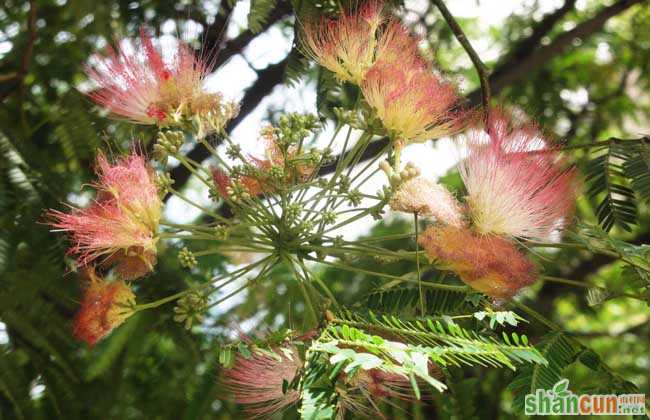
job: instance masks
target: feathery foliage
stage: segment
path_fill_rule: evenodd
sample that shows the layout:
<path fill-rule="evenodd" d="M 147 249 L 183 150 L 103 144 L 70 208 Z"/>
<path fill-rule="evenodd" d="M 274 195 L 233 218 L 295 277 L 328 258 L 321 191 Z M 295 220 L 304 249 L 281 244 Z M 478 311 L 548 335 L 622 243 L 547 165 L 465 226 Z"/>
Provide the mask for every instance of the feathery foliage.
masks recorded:
<path fill-rule="evenodd" d="M 602 195 L 603 197 L 599 203 L 596 212 L 599 223 L 605 231 L 610 231 L 615 225 L 630 232 L 631 226 L 637 221 L 636 208 L 636 198 L 632 189 L 627 184 L 625 165 L 630 159 L 630 152 L 624 145 L 617 142 L 613 142 L 606 146 L 603 153 L 590 161 L 585 170 L 585 177 L 589 185 L 588 193 L 592 198 L 597 199 Z"/>

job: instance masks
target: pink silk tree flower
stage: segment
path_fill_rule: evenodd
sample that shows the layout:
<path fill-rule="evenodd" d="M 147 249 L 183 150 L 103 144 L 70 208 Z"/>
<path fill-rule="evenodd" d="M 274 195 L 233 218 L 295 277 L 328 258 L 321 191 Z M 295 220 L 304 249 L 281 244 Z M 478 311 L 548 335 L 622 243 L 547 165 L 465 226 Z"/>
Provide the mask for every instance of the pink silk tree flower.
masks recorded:
<path fill-rule="evenodd" d="M 277 142 L 277 137 L 272 127 L 266 127 L 262 132 L 261 140 L 264 146 L 264 156 L 260 158 L 250 155 L 246 156 L 246 161 L 259 171 L 259 176 L 250 176 L 244 175 L 232 177 L 221 169 L 214 167 L 212 169 L 212 176 L 215 187 L 222 197 L 226 197 L 229 195 L 228 190 L 232 185 L 233 181 L 238 181 L 250 196 L 257 196 L 261 194 L 272 192 L 275 188 L 270 178 L 269 173 L 273 167 L 286 169 L 285 158 L 283 153 Z M 285 180 L 288 182 L 303 182 L 310 178 L 313 174 L 315 169 L 313 164 L 305 163 L 295 163 L 295 160 L 286 174 Z M 298 147 L 292 146 L 287 149 L 287 159 L 290 161 L 296 158 L 298 153 Z"/>
<path fill-rule="evenodd" d="M 453 110 L 458 103 L 459 97 L 456 88 L 450 83 L 425 66 L 396 61 L 391 63 L 379 62 L 369 70 L 361 86 L 365 100 L 374 110 L 391 138 L 404 144 L 423 141 L 457 133 L 465 126 L 463 115 Z"/>
<path fill-rule="evenodd" d="M 179 123 L 183 118 L 187 119 L 198 118 L 203 125 L 209 125 L 221 130 L 227 121 L 237 113 L 237 108 L 234 104 L 224 102 L 220 94 L 207 93 L 204 89 L 204 81 L 212 69 L 212 60 L 206 57 L 196 57 L 190 48 L 179 41 L 177 47 L 164 50 L 158 49 L 154 46 L 152 39 L 142 28 L 140 34 L 140 43 L 132 48 L 126 48 L 118 44 L 117 51 L 110 47 L 104 56 L 96 56 L 86 68 L 87 75 L 98 87 L 89 94 L 96 103 L 105 108 L 114 116 L 141 124 L 155 124 L 163 126 Z"/>
<path fill-rule="evenodd" d="M 283 382 L 292 383 L 303 364 L 295 348 L 288 347 L 271 350 L 254 349 L 248 358 L 238 354 L 232 368 L 224 369 L 224 377 L 222 382 L 227 392 L 233 394 L 236 402 L 245 406 L 245 411 L 254 416 L 269 416 L 288 407 L 296 402 L 300 396 L 298 390 L 290 388 L 283 392 Z"/>
<path fill-rule="evenodd" d="M 383 1 L 368 1 L 358 9 L 343 13 L 338 19 L 324 19 L 314 22 L 307 21 L 303 24 L 304 30 L 302 41 L 304 52 L 321 65 L 334 73 L 339 80 L 360 84 L 367 70 L 374 64 L 377 45 L 378 33 L 386 18 L 383 13 Z"/>
<path fill-rule="evenodd" d="M 367 418 L 383 415 L 378 410 L 377 402 L 395 399 L 410 402 L 419 400 L 414 393 L 410 378 L 393 372 L 388 372 L 377 368 L 368 370 L 358 370 L 353 376 L 341 375 L 347 386 L 345 389 L 341 388 L 339 395 L 341 406 L 360 417 Z M 429 363 L 429 374 L 438 379 L 443 379 L 442 371 L 434 363 Z M 421 397 L 424 401 L 432 398 L 425 391 Z M 426 390 L 426 385 L 419 380 L 420 389 Z"/>
<path fill-rule="evenodd" d="M 151 271 L 156 261 L 157 232 L 162 212 L 162 203 L 155 184 L 153 171 L 146 163 L 142 156 L 134 153 L 112 164 L 102 155 L 98 156 L 97 167 L 99 178 L 92 186 L 98 190 L 96 199 L 89 207 L 80 209 L 74 208 L 68 213 L 52 210 L 49 213 L 53 220 L 50 224 L 56 228 L 69 233 L 73 245 L 68 252 L 78 255 L 78 263 L 83 266 L 95 263 L 114 267 L 123 279 L 131 279 L 139 277 Z"/>
<path fill-rule="evenodd" d="M 386 62 L 412 60 L 421 60 L 418 51 L 418 39 L 410 35 L 407 29 L 396 20 L 383 12 L 384 1 L 370 0 L 357 9 L 345 12 L 337 19 L 324 19 L 314 22 L 307 21 L 303 24 L 304 34 L 301 40 L 305 54 L 335 74 L 338 79 L 360 85 L 369 69 L 378 61 Z"/>
<path fill-rule="evenodd" d="M 414 395 L 412 385 L 409 377 L 392 372 L 387 372 L 380 369 L 372 369 L 367 371 L 363 370 L 358 372 L 352 381 L 355 386 L 365 391 L 364 394 L 368 394 L 377 398 L 394 398 L 406 401 L 416 401 L 417 397 Z M 432 363 L 429 363 L 429 373 L 438 379 L 442 379 L 442 373 L 438 367 Z"/>
<path fill-rule="evenodd" d="M 222 197 L 228 197 L 230 194 L 229 188 L 233 186 L 234 181 L 239 182 L 245 191 L 252 196 L 256 196 L 273 191 L 273 187 L 269 184 L 266 173 L 273 167 L 272 163 L 268 160 L 252 159 L 253 163 L 257 168 L 264 175 L 259 177 L 247 176 L 243 176 L 232 177 L 219 168 L 212 168 L 213 183 Z"/>
<path fill-rule="evenodd" d="M 528 258 L 517 249 L 513 241 L 502 236 L 477 234 L 468 229 L 442 225 L 432 225 L 427 228 L 418 241 L 431 259 L 436 261 L 443 267 L 453 271 L 468 285 L 474 289 L 495 298 L 504 299 L 514 296 L 520 289 L 533 283 L 537 275 L 536 267 Z"/>
<path fill-rule="evenodd" d="M 88 279 L 85 289 L 80 308 L 75 317 L 73 325 L 73 333 L 76 338 L 85 342 L 89 345 L 93 346 L 121 324 L 134 313 L 135 296 L 129 287 L 122 281 L 108 282 L 98 277 L 92 268 L 86 271 Z"/>
<path fill-rule="evenodd" d="M 442 185 L 422 177 L 418 177 L 410 179 L 401 184 L 393 196 L 389 204 L 392 210 L 432 217 L 438 222 L 458 227 L 464 226 L 465 222 L 462 208 L 460 204 L 450 191 Z"/>
<path fill-rule="evenodd" d="M 473 228 L 480 233 L 489 233 L 542 241 L 556 239 L 570 221 L 576 197 L 576 171 L 568 166 L 557 149 L 550 145 L 534 124 L 515 124 L 504 116 L 501 111 L 495 109 L 488 124 L 488 136 L 476 131 L 469 133 L 467 144 L 469 154 L 459 165 L 459 170 L 467 190 L 466 200 Z"/>

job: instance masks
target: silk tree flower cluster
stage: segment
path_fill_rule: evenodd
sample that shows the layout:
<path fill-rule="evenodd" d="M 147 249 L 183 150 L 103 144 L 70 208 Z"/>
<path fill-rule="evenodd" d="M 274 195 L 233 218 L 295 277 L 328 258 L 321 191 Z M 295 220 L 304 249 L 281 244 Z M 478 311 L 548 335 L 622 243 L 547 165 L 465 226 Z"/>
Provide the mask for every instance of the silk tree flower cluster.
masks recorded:
<path fill-rule="evenodd" d="M 383 2 L 371 1 L 355 13 L 345 14 L 336 20 L 328 19 L 305 23 L 303 46 L 307 53 L 321 65 L 331 71 L 341 80 L 357 84 L 361 89 L 363 96 L 382 123 L 387 133 L 395 142 L 398 149 L 406 144 L 434 139 L 458 132 L 463 128 L 468 117 L 467 113 L 456 111 L 459 100 L 457 89 L 453 84 L 443 78 L 419 52 L 419 39 L 409 34 L 408 29 L 386 14 Z"/>
<path fill-rule="evenodd" d="M 522 288 L 534 282 L 537 276 L 535 265 L 516 247 L 515 239 L 549 241 L 558 240 L 564 228 L 569 225 L 576 194 L 576 173 L 564 161 L 561 155 L 534 125 L 529 123 L 518 124 L 506 118 L 501 110 L 494 110 L 485 130 L 472 130 L 464 144 L 469 154 L 459 165 L 459 170 L 467 192 L 465 199 L 466 225 L 458 225 L 457 217 L 439 218 L 441 223 L 428 228 L 420 239 L 429 256 L 456 272 L 462 280 L 477 290 L 497 298 L 509 298 Z M 438 203 L 448 202 L 441 199 Z"/>
<path fill-rule="evenodd" d="M 289 389 L 288 385 L 295 381 L 303 363 L 296 349 L 289 346 L 267 350 L 260 348 L 254 348 L 248 358 L 237 353 L 233 365 L 225 369 L 222 382 L 225 391 L 234 396 L 235 402 L 244 405 L 246 410 L 250 415 L 259 416 L 267 416 L 296 403 L 300 396 L 298 391 L 294 389 Z"/>
<path fill-rule="evenodd" d="M 389 238 L 368 241 L 348 239 L 341 233 L 363 218 L 383 219 L 385 208 L 426 218 L 430 226 L 416 238 L 437 269 L 451 271 L 471 287 L 493 298 L 508 299 L 536 278 L 538 270 L 516 241 L 554 241 L 569 223 L 575 195 L 575 175 L 561 155 L 532 123 L 517 124 L 495 109 L 484 127 L 477 123 L 473 111 L 461 110 L 458 89 L 419 52 L 419 41 L 377 0 L 370 0 L 336 18 L 304 20 L 301 41 L 305 53 L 358 93 L 358 102 L 350 109 L 341 110 L 328 143 L 319 138 L 323 124 L 315 115 L 284 114 L 260 130 L 259 140 L 247 139 L 247 146 L 257 145 L 261 152 L 251 152 L 230 137 L 224 128 L 237 112 L 237 106 L 206 90 L 203 82 L 212 70 L 211 59 L 196 55 L 180 41 L 167 51 L 156 46 L 155 40 L 142 29 L 139 41 L 94 58 L 85 70 L 97 87 L 89 96 L 113 117 L 157 128 L 151 160 L 135 146 L 129 155 L 110 159 L 100 153 L 97 159 L 96 197 L 87 207 L 49 212 L 51 226 L 68 234 L 79 271 L 84 272 L 82 305 L 74 321 L 73 334 L 93 346 L 137 311 L 157 308 L 174 301 L 174 319 L 190 330 L 215 315 L 211 309 L 239 293 L 270 285 L 294 288 L 292 296 L 302 297 L 297 317 L 314 333 L 297 340 L 285 339 L 266 345 L 243 340 L 236 356 L 223 361 L 222 387 L 254 416 L 267 416 L 297 403 L 316 404 L 304 390 L 327 383 L 333 386 L 329 398 L 341 408 L 367 415 L 377 412 L 376 401 L 421 399 L 420 385 L 444 392 L 440 367 L 450 364 L 513 366 L 512 353 L 517 362 L 541 362 L 535 351 L 501 352 L 494 340 L 463 337 L 468 347 L 448 338 L 461 331 L 455 322 L 449 330 L 429 319 L 408 328 L 425 328 L 414 336 L 402 333 L 400 322 L 381 324 L 377 319 L 337 318 L 330 313 L 349 314 L 336 298 L 342 288 L 321 277 L 317 267 L 325 266 L 392 279 L 389 288 L 420 282 L 420 252 L 397 251 L 381 244 Z M 410 163 L 401 164 L 401 151 L 410 144 L 458 134 L 465 129 L 466 137 L 457 144 L 467 155 L 458 166 L 467 194 L 461 199 Z M 137 306 L 131 282 L 154 273 L 161 242 L 168 253 L 178 251 L 179 265 L 194 274 L 185 291 Z M 193 179 L 208 191 L 211 202 L 200 203 L 176 189 L 169 172 L 172 163 L 188 171 Z M 412 263 L 418 280 L 410 273 L 400 276 L 355 267 L 354 260 L 370 257 Z M 163 219 L 163 198 L 168 195 L 198 210 L 202 216 L 192 223 L 182 224 Z M 239 256 L 227 272 L 197 281 L 209 255 Z M 207 150 L 210 163 L 198 162 L 181 153 L 187 142 Z M 368 191 L 367 182 L 380 170 L 387 174 L 388 184 L 379 192 Z M 363 162 L 377 136 L 388 136 L 389 144 L 371 154 L 370 162 Z M 365 121 L 359 125 L 344 116 L 361 110 Z M 277 279 L 277 266 L 285 267 L 287 275 Z M 468 294 L 468 287 L 443 284 L 442 288 L 455 287 Z M 427 313 L 420 290 L 421 316 Z M 363 129 L 357 138 L 353 129 Z M 328 368 L 315 369 L 319 362 Z"/>
<path fill-rule="evenodd" d="M 80 308 L 75 317 L 73 331 L 75 336 L 91 345 L 95 344 L 132 315 L 132 309 L 135 304 L 135 296 L 130 287 L 122 280 L 108 282 L 98 277 L 92 267 L 87 269 L 86 274 L 88 278 L 82 286 L 85 289 Z"/>
<path fill-rule="evenodd" d="M 141 155 L 134 153 L 111 164 L 104 155 L 100 154 L 97 160 L 98 181 L 91 186 L 98 191 L 95 199 L 87 208 L 73 208 L 69 214 L 54 210 L 49 212 L 52 227 L 68 233 L 73 244 L 69 252 L 76 256 L 79 267 L 89 271 L 90 282 L 85 286 L 87 291 L 75 324 L 75 332 L 78 337 L 92 344 L 122 322 L 126 317 L 111 315 L 127 302 L 133 301 L 133 295 L 123 282 L 141 277 L 152 271 L 157 259 L 157 234 L 162 212 L 162 204 L 154 178 L 154 173 Z M 107 283 L 95 274 L 95 267 L 105 270 L 113 269 L 119 280 L 115 283 Z"/>
<path fill-rule="evenodd" d="M 86 68 L 89 79 L 97 86 L 89 94 L 91 99 L 108 110 L 111 115 L 137 123 L 149 125 L 154 124 L 162 127 L 194 124 L 201 136 L 214 131 L 222 131 L 228 120 L 236 115 L 238 109 L 236 104 L 224 100 L 221 94 L 207 92 L 204 87 L 205 77 L 212 72 L 212 59 L 207 55 L 198 57 L 185 45 L 179 41 L 176 47 L 157 48 L 143 27 L 140 32 L 140 46 L 128 48 L 123 41 L 118 42 L 117 50 L 110 48 L 104 56 L 96 56 Z"/>
<path fill-rule="evenodd" d="M 564 169 L 560 156 L 533 125 L 513 127 L 496 109 L 486 128 L 489 138 L 487 143 L 476 137 L 477 130 L 470 131 L 469 156 L 459 167 L 468 193 L 466 204 L 468 215 L 464 215 L 460 204 L 444 187 L 424 178 L 412 174 L 409 167 L 400 172 L 400 151 L 406 144 L 458 133 L 468 121 L 468 114 L 454 111 L 458 101 L 457 89 L 437 73 L 418 52 L 417 40 L 393 19 L 385 16 L 382 2 L 369 2 L 359 13 L 305 25 L 305 45 L 312 57 L 342 80 L 358 84 L 365 99 L 382 123 L 394 145 L 393 166 L 384 161 L 381 166 L 396 190 L 390 206 L 395 210 L 431 216 L 440 223 L 428 230 L 421 240 L 431 257 L 439 260 L 458 273 L 463 280 L 478 290 L 495 297 L 507 298 L 534 281 L 537 273 L 533 264 L 511 243 L 514 238 L 548 240 L 567 224 L 575 197 L 574 172 Z M 358 35 L 353 28 L 363 28 L 364 35 Z"/>

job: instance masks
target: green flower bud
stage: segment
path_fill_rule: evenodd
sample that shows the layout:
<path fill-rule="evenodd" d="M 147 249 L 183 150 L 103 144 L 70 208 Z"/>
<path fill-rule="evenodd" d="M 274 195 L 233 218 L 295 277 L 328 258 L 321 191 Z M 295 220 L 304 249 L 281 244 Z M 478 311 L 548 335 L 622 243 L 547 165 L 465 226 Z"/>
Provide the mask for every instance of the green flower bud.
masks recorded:
<path fill-rule="evenodd" d="M 177 304 L 174 308 L 174 321 L 181 323 L 183 323 L 186 329 L 190 329 L 194 325 L 203 322 L 205 313 L 207 309 L 208 298 L 205 295 L 198 291 L 193 291 L 178 300 Z"/>
<path fill-rule="evenodd" d="M 198 262 L 196 258 L 190 250 L 186 246 L 179 252 L 178 256 L 181 266 L 190 269 L 195 268 Z"/>

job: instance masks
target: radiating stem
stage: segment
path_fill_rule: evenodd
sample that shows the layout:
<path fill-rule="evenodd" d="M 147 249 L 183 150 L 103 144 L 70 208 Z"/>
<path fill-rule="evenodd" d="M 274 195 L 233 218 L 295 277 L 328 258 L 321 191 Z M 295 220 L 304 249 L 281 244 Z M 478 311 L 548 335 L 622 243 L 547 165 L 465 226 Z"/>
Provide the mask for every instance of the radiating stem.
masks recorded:
<path fill-rule="evenodd" d="M 418 285 L 421 316 L 425 317 L 425 308 L 424 295 L 422 289 L 421 273 L 420 269 L 419 254 L 419 245 L 418 240 L 419 238 L 418 213 L 414 212 L 415 239 L 416 255 L 416 264 Z"/>
<path fill-rule="evenodd" d="M 213 307 L 229 299 L 262 279 L 268 272 L 269 268 L 274 265 L 269 258 L 265 259 L 266 264 L 264 266 L 256 277 L 248 281 L 243 285 L 235 290 L 224 297 L 208 305 L 208 309 Z M 244 275 L 246 273 L 242 273 L 238 278 Z M 224 286 L 225 285 L 221 285 L 220 288 Z"/>
<path fill-rule="evenodd" d="M 404 234 L 399 234 L 380 236 L 357 239 L 353 242 L 346 241 L 345 243 L 354 244 L 369 242 L 377 242 L 404 239 L 412 238 L 415 235 L 412 233 L 408 233 Z M 325 236 L 324 239 L 333 240 L 334 238 Z"/>
<path fill-rule="evenodd" d="M 297 259 L 298 263 L 302 269 L 306 279 L 314 279 L 316 282 L 323 290 L 329 298 L 334 304 L 335 306 L 340 307 L 338 302 L 334 295 L 329 288 L 320 278 L 320 276 L 312 275 L 304 263 L 301 259 Z"/>
<path fill-rule="evenodd" d="M 227 280 L 213 290 L 216 291 L 235 280 L 270 258 L 271 257 L 266 257 L 266 258 L 248 266 L 227 275 L 222 278 L 216 277 L 205 283 L 200 284 L 177 293 L 152 302 L 138 305 L 135 308 L 135 313 L 143 310 L 155 308 L 163 305 L 167 303 L 178 299 L 192 292 L 206 288 L 212 285 L 212 284 L 221 280 Z"/>
<path fill-rule="evenodd" d="M 175 190 L 170 188 L 169 191 L 171 194 L 177 197 L 188 204 L 200 210 L 207 215 L 211 216 L 215 219 L 227 224 L 231 224 L 235 222 L 224 217 L 219 215 L 212 211 L 211 211 L 187 198 L 179 192 Z"/>
<path fill-rule="evenodd" d="M 457 286 L 423 281 L 419 283 L 417 279 L 410 279 L 404 276 L 396 276 L 385 273 L 372 271 L 327 261 L 317 259 L 310 257 L 306 257 L 306 259 L 348 271 L 392 279 L 407 283 L 421 284 L 422 286 L 442 290 L 453 291 L 465 293 L 472 290 L 466 286 Z"/>
<path fill-rule="evenodd" d="M 311 298 L 305 284 L 306 280 L 299 274 L 290 256 L 284 256 L 285 263 L 292 272 L 298 284 L 305 301 L 305 303 L 313 320 L 313 324 L 314 326 L 318 324 L 318 314 L 314 306 Z"/>

